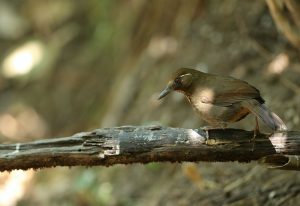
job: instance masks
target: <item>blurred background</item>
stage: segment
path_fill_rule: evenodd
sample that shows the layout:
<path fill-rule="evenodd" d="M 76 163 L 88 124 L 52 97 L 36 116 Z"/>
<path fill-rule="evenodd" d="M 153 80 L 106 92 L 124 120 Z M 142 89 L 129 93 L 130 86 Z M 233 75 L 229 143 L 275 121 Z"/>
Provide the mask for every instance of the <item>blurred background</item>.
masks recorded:
<path fill-rule="evenodd" d="M 113 0 L 96 0 L 82 1 L 60 0 L 12 0 L 0 2 L 0 136 L 2 143 L 23 142 L 52 137 L 69 136 L 77 132 L 92 130 L 96 128 L 124 125 L 138 125 L 159 124 L 176 127 L 195 128 L 206 125 L 197 116 L 181 94 L 173 94 L 161 101 L 157 101 L 157 96 L 166 84 L 171 73 L 179 67 L 191 67 L 207 72 L 228 75 L 245 80 L 259 88 L 269 107 L 283 119 L 291 130 L 299 129 L 300 74 L 299 51 L 297 36 L 288 36 L 294 30 L 279 32 L 282 24 L 269 10 L 271 0 L 264 1 L 172 0 Z M 297 172 L 270 170 L 256 164 L 220 163 L 201 163 L 195 164 L 190 163 L 174 164 L 119 165 L 107 168 L 100 167 L 86 168 L 82 167 L 45 169 L 36 171 L 16 171 L 0 174 L 0 205 L 185 205 L 263 205 L 284 204 L 293 205 L 300 201 L 300 177 Z M 293 12 L 285 0 L 274 0 L 279 8 L 278 15 L 286 15 L 287 23 L 299 30 L 300 21 L 297 21 L 297 12 Z M 254 118 L 250 115 L 245 120 L 230 126 L 250 130 L 254 129 Z"/>

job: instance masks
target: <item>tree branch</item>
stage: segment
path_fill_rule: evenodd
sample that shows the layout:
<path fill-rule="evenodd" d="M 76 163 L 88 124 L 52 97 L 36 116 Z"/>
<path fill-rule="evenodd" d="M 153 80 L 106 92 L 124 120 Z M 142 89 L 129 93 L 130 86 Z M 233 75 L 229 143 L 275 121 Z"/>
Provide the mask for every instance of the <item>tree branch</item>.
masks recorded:
<path fill-rule="evenodd" d="M 97 165 L 108 166 L 116 164 L 143 163 L 168 161 L 173 162 L 189 161 L 193 162 L 202 161 L 232 161 L 247 162 L 260 159 L 266 156 L 279 155 L 300 155 L 299 145 L 300 141 L 300 132 L 290 132 L 276 133 L 272 135 L 262 134 L 256 137 L 255 142 L 249 140 L 253 137 L 253 132 L 234 129 L 218 129 L 206 131 L 199 129 L 187 129 L 156 126 L 137 127 L 133 126 L 125 126 L 120 127 L 100 129 L 90 132 L 79 133 L 69 137 L 58 138 L 41 140 L 27 143 L 7 144 L 0 145 L 0 171 L 17 169 L 40 168 L 59 166 L 92 166 Z M 268 163 L 270 166 L 270 159 L 279 159 L 277 158 L 268 158 Z"/>

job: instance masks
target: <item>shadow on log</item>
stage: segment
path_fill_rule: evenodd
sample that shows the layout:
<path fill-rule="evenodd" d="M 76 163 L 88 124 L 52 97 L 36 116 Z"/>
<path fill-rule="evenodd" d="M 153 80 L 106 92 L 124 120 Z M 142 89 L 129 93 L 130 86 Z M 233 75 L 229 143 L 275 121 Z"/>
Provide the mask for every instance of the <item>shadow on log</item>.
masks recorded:
<path fill-rule="evenodd" d="M 255 141 L 250 141 L 253 136 L 253 132 L 235 129 L 218 129 L 206 131 L 201 129 L 191 129 L 175 128 L 156 126 L 125 126 L 121 127 L 98 129 L 91 132 L 84 132 L 68 137 L 41 140 L 27 143 L 7 144 L 0 145 L 0 171 L 19 169 L 40 168 L 60 166 L 93 166 L 97 165 L 108 166 L 118 164 L 143 163 L 156 162 L 177 162 L 188 161 L 192 162 L 205 161 L 213 162 L 220 161 L 224 162 L 231 161 L 247 162 L 261 159 L 267 156 L 276 155 L 285 155 L 294 156 L 300 155 L 299 144 L 299 138 L 300 132 L 283 132 L 271 134 L 261 134 L 256 137 Z M 273 162 L 276 166 L 282 162 L 280 158 L 269 158 L 268 161 L 281 161 L 277 163 Z M 272 165 L 272 162 L 268 162 L 268 165 Z"/>

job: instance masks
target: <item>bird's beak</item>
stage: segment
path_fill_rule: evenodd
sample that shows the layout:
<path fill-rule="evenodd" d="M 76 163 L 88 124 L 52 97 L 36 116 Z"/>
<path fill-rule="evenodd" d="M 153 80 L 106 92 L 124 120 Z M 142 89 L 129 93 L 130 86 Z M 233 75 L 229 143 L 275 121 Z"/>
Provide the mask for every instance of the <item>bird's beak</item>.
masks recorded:
<path fill-rule="evenodd" d="M 170 84 L 168 84 L 168 85 L 160 94 L 158 98 L 158 100 L 161 99 L 167 95 L 172 91 L 173 91 L 172 85 Z"/>

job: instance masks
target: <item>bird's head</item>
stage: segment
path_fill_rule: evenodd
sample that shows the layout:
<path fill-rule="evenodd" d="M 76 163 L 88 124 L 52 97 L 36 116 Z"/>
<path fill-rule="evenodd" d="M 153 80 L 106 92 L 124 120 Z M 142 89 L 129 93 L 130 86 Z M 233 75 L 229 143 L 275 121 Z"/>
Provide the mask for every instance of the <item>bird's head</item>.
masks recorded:
<path fill-rule="evenodd" d="M 192 69 L 184 68 L 180 68 L 182 69 L 178 69 L 172 76 L 171 79 L 168 83 L 166 87 L 160 94 L 158 98 L 159 99 L 163 98 L 164 97 L 170 93 L 170 92 L 175 91 L 185 92 L 188 91 L 191 86 L 193 82 L 193 81 L 199 72 L 199 71 Z"/>

